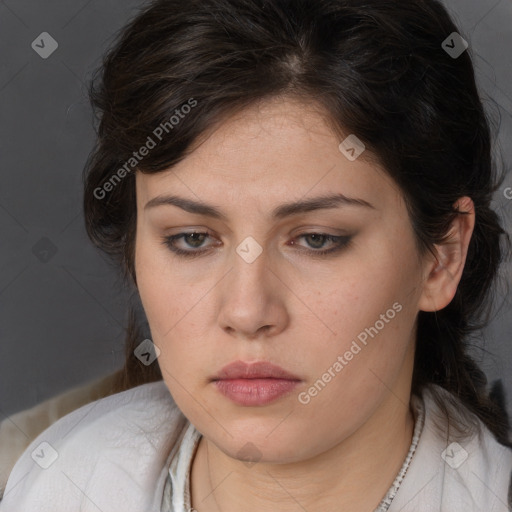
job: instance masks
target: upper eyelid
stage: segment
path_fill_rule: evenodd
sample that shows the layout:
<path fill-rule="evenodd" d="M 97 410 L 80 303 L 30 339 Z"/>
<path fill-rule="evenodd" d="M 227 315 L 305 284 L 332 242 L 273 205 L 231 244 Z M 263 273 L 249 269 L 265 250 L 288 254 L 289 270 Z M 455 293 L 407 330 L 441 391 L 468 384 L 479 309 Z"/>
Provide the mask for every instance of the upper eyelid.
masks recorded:
<path fill-rule="evenodd" d="M 319 235 L 331 240 L 330 241 L 335 244 L 341 241 L 351 239 L 353 235 L 344 234 L 336 235 L 317 230 L 318 231 L 303 232 L 296 234 L 293 238 L 293 240 L 308 236 L 309 235 Z M 170 242 L 174 242 L 178 240 L 185 240 L 186 236 L 195 234 L 200 235 L 205 235 L 209 238 L 213 238 L 212 233 L 206 230 L 196 230 L 198 231 L 181 232 L 171 235 L 167 235 L 163 237 L 164 241 Z M 191 252 L 199 252 L 202 250 L 207 250 L 208 247 L 195 248 L 191 247 L 188 249 L 180 249 L 185 251 L 188 250 Z"/>
<path fill-rule="evenodd" d="M 347 238 L 351 235 L 347 233 L 341 233 L 337 234 L 326 232 L 329 230 L 323 231 L 320 229 L 316 229 L 316 230 L 297 233 L 298 234 L 293 235 L 293 238 L 310 235 L 320 235 L 328 237 L 337 238 Z M 206 235 L 210 238 L 215 238 L 214 233 L 207 229 L 198 229 L 191 231 L 183 231 L 171 234 L 165 235 L 164 234 L 164 238 L 169 238 L 173 237 L 178 238 L 180 237 L 183 238 L 188 235 L 194 235 L 192 234 L 202 235 Z"/>

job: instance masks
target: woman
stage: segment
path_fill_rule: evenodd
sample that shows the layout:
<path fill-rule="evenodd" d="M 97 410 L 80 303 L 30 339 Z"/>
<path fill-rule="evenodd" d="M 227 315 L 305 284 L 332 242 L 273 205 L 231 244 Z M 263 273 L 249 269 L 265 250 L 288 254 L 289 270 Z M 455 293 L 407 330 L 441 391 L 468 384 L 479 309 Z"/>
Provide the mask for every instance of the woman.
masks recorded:
<path fill-rule="evenodd" d="M 10 476 L 0 511 L 134 510 L 221 512 L 274 510 L 427 511 L 509 511 L 512 456 L 506 413 L 490 398 L 484 375 L 467 352 L 472 334 L 484 324 L 498 265 L 505 255 L 499 243 L 505 234 L 490 204 L 496 185 L 489 126 L 476 88 L 469 48 L 438 1 L 384 2 L 376 0 L 159 0 L 148 5 L 125 28 L 103 64 L 101 82 L 91 87 L 91 98 L 101 117 L 96 147 L 87 165 L 84 202 L 87 230 L 93 242 L 116 260 L 140 297 L 145 319 L 131 315 L 124 391 L 74 411 L 43 432 L 22 455 Z"/>

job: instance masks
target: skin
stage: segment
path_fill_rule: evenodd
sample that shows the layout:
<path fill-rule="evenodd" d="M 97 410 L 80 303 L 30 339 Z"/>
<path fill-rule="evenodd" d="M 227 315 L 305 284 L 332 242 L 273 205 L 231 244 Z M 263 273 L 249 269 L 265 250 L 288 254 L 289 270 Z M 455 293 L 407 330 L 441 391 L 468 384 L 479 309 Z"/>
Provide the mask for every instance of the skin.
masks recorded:
<path fill-rule="evenodd" d="M 454 220 L 448 243 L 436 247 L 437 257 L 419 255 L 401 192 L 367 151 L 351 162 L 338 149 L 341 139 L 329 129 L 320 110 L 290 98 L 279 98 L 253 107 L 224 121 L 204 137 L 191 154 L 169 170 L 149 176 L 136 172 L 137 220 L 135 267 L 139 291 L 155 344 L 161 351 L 158 361 L 167 387 L 183 413 L 203 435 L 192 462 L 191 481 L 192 506 L 198 511 L 247 512 L 266 510 L 295 511 L 374 510 L 387 491 L 404 461 L 412 439 L 414 418 L 409 405 L 417 313 L 441 309 L 452 300 L 460 279 L 474 223 L 473 205 L 469 198 L 460 198 L 459 208 L 470 213 Z M 269 361 L 300 377 L 302 383 L 291 393 L 266 406 L 239 406 L 220 394 L 210 380 L 223 366 L 238 359 L 248 362 Z M 374 324 L 396 302 L 403 307 L 307 405 L 298 400 L 299 393 L 306 391 L 347 351 L 358 334 Z M 367 201 L 374 207 L 342 206 L 273 221 L 269 213 L 280 204 L 335 192 Z M 171 204 L 144 209 L 150 199 L 169 193 L 214 205 L 225 213 L 227 221 L 187 212 Z M 194 231 L 211 233 L 201 242 L 189 237 L 175 242 L 178 247 L 190 251 L 209 250 L 194 259 L 180 258 L 162 243 L 163 236 Z M 352 235 L 350 244 L 335 254 L 315 257 L 314 252 L 336 246 L 328 239 L 316 241 L 301 234 Z M 250 235 L 262 247 L 262 253 L 249 264 L 235 250 Z M 249 467 L 238 453 L 248 442 L 258 462 Z"/>

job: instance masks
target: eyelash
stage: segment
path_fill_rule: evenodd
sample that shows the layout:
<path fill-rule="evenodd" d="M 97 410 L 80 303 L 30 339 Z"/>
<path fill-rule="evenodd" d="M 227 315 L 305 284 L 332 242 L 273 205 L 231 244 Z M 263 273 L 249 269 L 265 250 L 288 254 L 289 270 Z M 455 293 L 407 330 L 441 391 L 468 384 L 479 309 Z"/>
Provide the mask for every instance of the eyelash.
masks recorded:
<path fill-rule="evenodd" d="M 297 239 L 314 235 L 320 236 L 332 241 L 335 243 L 335 247 L 325 250 L 303 249 L 313 256 L 325 256 L 339 252 L 344 249 L 351 243 L 351 236 L 336 236 L 323 233 L 305 233 L 296 237 Z M 178 239 L 193 235 L 209 235 L 209 232 L 185 232 L 174 235 L 168 236 L 162 238 L 162 242 L 167 248 L 180 257 L 193 258 L 208 252 L 208 249 L 200 250 L 192 250 L 188 251 L 175 247 L 174 242 Z"/>

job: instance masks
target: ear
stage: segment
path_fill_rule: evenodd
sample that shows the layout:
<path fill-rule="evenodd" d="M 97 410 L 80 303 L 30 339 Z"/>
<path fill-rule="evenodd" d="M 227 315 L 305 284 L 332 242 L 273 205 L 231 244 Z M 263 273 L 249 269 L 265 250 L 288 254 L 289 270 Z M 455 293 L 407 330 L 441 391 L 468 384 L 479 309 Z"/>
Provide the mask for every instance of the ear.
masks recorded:
<path fill-rule="evenodd" d="M 429 258 L 425 265 L 425 279 L 423 285 L 423 290 L 419 302 L 419 310 L 430 312 L 441 310 L 451 302 L 455 294 L 463 272 L 470 240 L 474 229 L 475 217 L 474 204 L 470 197 L 465 196 L 457 200 L 454 206 L 457 211 L 467 213 L 460 213 L 453 221 L 449 230 L 446 242 L 434 246 L 437 258 Z"/>

